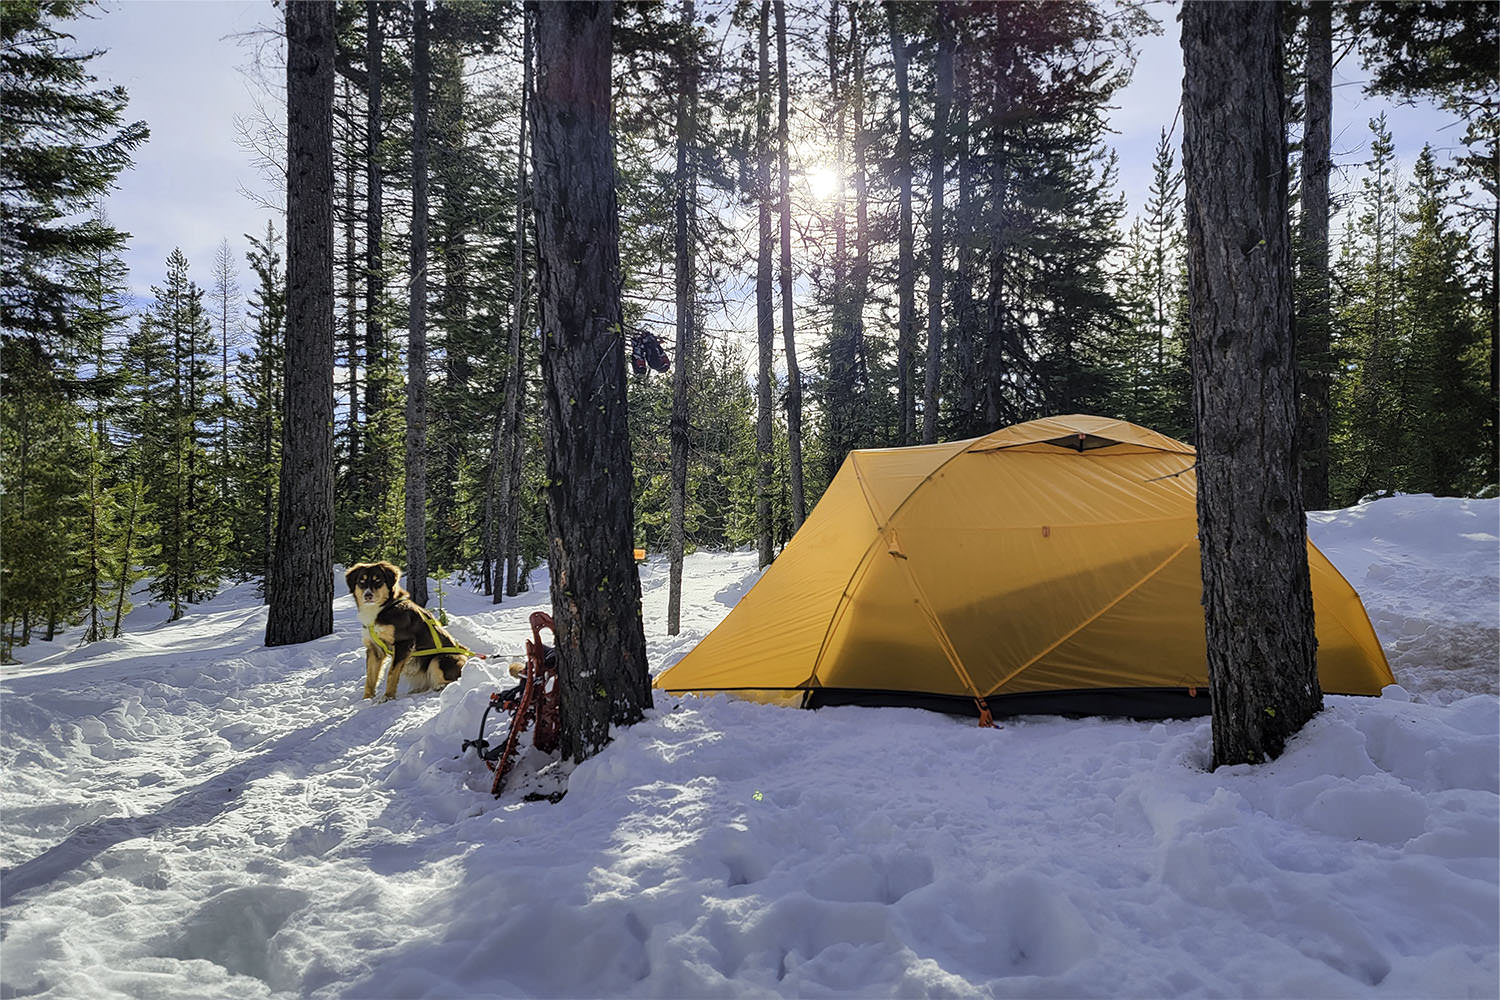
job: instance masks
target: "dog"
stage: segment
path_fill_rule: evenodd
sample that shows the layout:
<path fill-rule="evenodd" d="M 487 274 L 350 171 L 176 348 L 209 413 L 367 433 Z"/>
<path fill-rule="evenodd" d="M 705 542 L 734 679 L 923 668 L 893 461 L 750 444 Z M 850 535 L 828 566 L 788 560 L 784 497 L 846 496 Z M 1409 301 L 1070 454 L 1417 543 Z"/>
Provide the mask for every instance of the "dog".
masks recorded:
<path fill-rule="evenodd" d="M 374 697 L 381 668 L 388 653 L 393 657 L 386 679 L 384 700 L 395 698 L 399 679 L 405 674 L 412 693 L 439 689 L 458 679 L 468 658 L 467 652 L 453 652 L 460 645 L 427 610 L 410 599 L 410 594 L 399 587 L 402 570 L 387 561 L 354 564 L 346 573 L 346 582 L 354 598 L 360 621 L 365 627 L 366 678 L 363 697 L 369 699 Z"/>

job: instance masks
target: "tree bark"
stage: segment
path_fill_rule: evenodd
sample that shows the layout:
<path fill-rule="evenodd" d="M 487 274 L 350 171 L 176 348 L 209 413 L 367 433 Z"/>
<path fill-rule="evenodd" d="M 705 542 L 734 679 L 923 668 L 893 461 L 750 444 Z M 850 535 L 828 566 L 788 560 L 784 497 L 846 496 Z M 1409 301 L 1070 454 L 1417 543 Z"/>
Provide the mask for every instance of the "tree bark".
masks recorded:
<path fill-rule="evenodd" d="M 995 7 L 996 26 L 992 47 L 994 61 L 990 115 L 993 132 L 991 154 L 989 280 L 987 292 L 987 326 L 984 348 L 984 431 L 994 430 L 1017 415 L 1005 397 L 1008 369 L 1006 361 L 1010 319 L 1005 293 L 1008 236 L 1007 232 L 1009 167 L 1008 158 L 1008 132 L 1010 117 L 1006 85 L 1014 54 L 1001 10 Z"/>
<path fill-rule="evenodd" d="M 672 408 L 670 421 L 669 578 L 667 633 L 674 636 L 680 633 L 681 586 L 685 543 L 685 519 L 689 433 L 689 373 L 695 348 L 694 324 L 696 317 L 696 258 L 694 238 L 697 199 L 696 158 L 698 83 L 698 51 L 695 34 L 693 0 L 683 0 L 678 64 L 680 73 L 677 108 L 674 236 L 676 333 Z"/>
<path fill-rule="evenodd" d="M 774 0 L 777 39 L 778 83 L 778 156 L 780 216 L 780 287 L 783 332 L 788 380 L 785 401 L 787 415 L 789 479 L 792 531 L 799 530 L 806 516 L 802 450 L 802 387 L 795 342 L 793 280 L 791 248 L 791 204 L 789 182 L 789 92 L 785 0 Z"/>
<path fill-rule="evenodd" d="M 1212 711 L 1214 765 L 1256 762 L 1279 756 L 1287 740 L 1321 708 L 1305 528 L 1297 463 L 1295 374 L 1285 138 L 1282 116 L 1282 51 L 1280 9 L 1271 3 L 1187 2 L 1182 13 L 1184 65 L 1184 142 L 1195 412 L 1198 426 L 1197 500 Z"/>
<path fill-rule="evenodd" d="M 428 530 L 436 545 L 435 568 L 440 573 L 453 568 L 467 526 L 459 523 L 463 508 L 459 496 L 460 471 L 469 465 L 470 450 L 468 430 L 456 425 L 468 420 L 453 410 L 467 396 L 473 369 L 471 349 L 467 341 L 471 288 L 469 240 L 478 223 L 464 179 L 453 170 L 469 137 L 466 123 L 471 103 L 464 77 L 464 59 L 455 45 L 439 45 L 431 94 L 437 108 L 429 115 L 439 123 L 436 135 L 438 168 L 441 193 L 437 213 L 440 240 L 437 250 L 442 272 L 442 322 L 435 327 L 440 331 L 443 363 L 442 389 L 436 419 L 437 428 L 426 489 L 433 514 Z"/>
<path fill-rule="evenodd" d="M 428 108 L 431 71 L 426 0 L 416 0 L 413 9 L 413 61 L 412 206 L 405 452 L 405 521 L 407 545 L 405 583 L 415 603 L 427 604 L 426 509 L 426 423 L 426 322 L 428 227 Z"/>
<path fill-rule="evenodd" d="M 535 10 L 536 68 L 533 112 L 535 200 L 549 508 L 551 581 L 561 686 L 562 754 L 578 762 L 606 744 L 610 724 L 625 725 L 639 720 L 652 701 L 641 616 L 639 579 L 633 557 L 632 469 L 626 406 L 625 343 L 621 316 L 617 205 L 610 126 L 612 2 L 540 4 Z"/>
<path fill-rule="evenodd" d="M 367 475 L 359 487 L 370 497 L 383 495 L 385 490 L 381 468 L 385 450 L 383 446 L 371 454 L 373 443 L 369 438 L 375 422 L 386 406 L 382 381 L 372 373 L 385 353 L 382 309 L 384 293 L 383 232 L 383 173 L 381 165 L 382 117 L 383 33 L 379 0 L 366 0 L 367 30 L 366 47 L 367 89 L 366 154 L 366 308 L 364 341 L 366 445 L 364 463 Z M 373 523 L 371 529 L 371 542 L 375 534 Z"/>
<path fill-rule="evenodd" d="M 865 68 L 866 52 L 860 8 L 856 3 L 849 6 L 850 32 L 850 112 L 852 119 L 852 150 L 854 162 L 855 238 L 850 270 L 851 288 L 846 306 L 849 329 L 850 372 L 852 413 L 850 449 L 871 444 L 868 426 L 862 413 L 869 389 L 868 370 L 864 339 L 864 314 L 869 295 L 871 260 L 869 209 L 868 161 L 871 133 L 865 120 Z"/>
<path fill-rule="evenodd" d="M 509 363 L 501 412 L 498 419 L 499 437 L 493 460 L 498 466 L 498 485 L 495 490 L 497 530 L 492 532 L 495 558 L 492 597 L 492 603 L 501 603 L 506 587 L 505 565 L 512 523 L 518 515 L 517 505 L 520 440 L 520 395 L 523 370 L 521 337 L 525 314 L 525 212 L 527 205 L 527 137 L 532 69 L 533 36 L 530 16 L 523 12 L 521 120 L 517 154 L 516 202 L 514 219 L 512 320 L 507 351 Z"/>
<path fill-rule="evenodd" d="M 348 393 L 346 421 L 346 457 L 350 471 L 356 466 L 360 448 L 359 415 L 359 349 L 361 338 L 358 320 L 359 275 L 356 236 L 358 217 L 356 209 L 356 170 L 355 135 L 353 125 L 353 102 L 348 79 L 340 81 L 345 120 L 348 124 L 347 143 L 340 143 L 344 161 L 342 170 L 343 200 L 342 224 L 344 248 L 343 265 L 345 362 Z"/>
<path fill-rule="evenodd" d="M 830 0 L 828 17 L 827 46 L 830 95 L 834 108 L 834 153 L 837 178 L 832 223 L 834 240 L 831 331 L 827 349 L 829 369 L 824 403 L 826 478 L 832 480 L 852 443 L 851 416 L 854 385 L 853 370 L 852 331 L 849 304 L 846 195 L 847 160 L 846 133 L 846 106 L 847 88 L 842 86 L 842 70 L 839 57 L 841 44 L 839 0 Z"/>
<path fill-rule="evenodd" d="M 517 395 L 512 421 L 513 430 L 509 443 L 510 483 L 507 504 L 509 516 L 503 527 L 505 535 L 506 575 L 506 596 L 515 596 L 527 589 L 526 573 L 530 567 L 523 560 L 520 546 L 521 526 L 521 479 L 524 468 L 528 442 L 527 419 L 527 398 L 528 386 L 525 375 L 525 357 L 523 352 L 516 360 Z"/>
<path fill-rule="evenodd" d="M 898 127 L 893 165 L 898 187 L 898 272 L 897 276 L 898 314 L 897 371 L 898 441 L 905 446 L 915 442 L 915 404 L 913 367 L 916 333 L 914 238 L 912 198 L 912 162 L 910 128 L 910 96 L 907 47 L 898 20 L 899 4 L 887 0 L 886 9 L 893 58 L 898 114 Z"/>
<path fill-rule="evenodd" d="M 773 451 L 772 382 L 774 319 L 772 308 L 772 273 L 771 176 L 769 46 L 769 0 L 761 0 L 759 15 L 759 45 L 756 143 L 757 159 L 756 188 L 758 203 L 758 264 L 756 288 L 758 361 L 756 446 L 757 462 L 756 489 L 756 512 L 758 564 L 762 567 L 769 565 L 773 557 L 773 532 L 771 500 L 774 456 Z"/>
<path fill-rule="evenodd" d="M 1314 3 L 1307 10 L 1307 50 L 1305 60 L 1305 123 L 1301 166 L 1300 273 L 1303 307 L 1298 319 L 1301 441 L 1303 502 L 1306 509 L 1323 510 L 1329 506 L 1329 427 L 1332 362 L 1330 351 L 1329 189 L 1331 165 L 1332 4 Z"/>
<path fill-rule="evenodd" d="M 979 402 L 975 348 L 978 341 L 977 311 L 973 287 L 976 268 L 974 240 L 974 176 L 971 151 L 971 110 L 973 83 L 973 56 L 966 50 L 960 53 L 957 92 L 957 203 L 955 211 L 956 271 L 953 286 L 955 324 L 954 343 L 954 367 L 956 371 L 955 434 L 959 437 L 972 436 L 980 432 L 977 417 Z"/>
<path fill-rule="evenodd" d="M 267 583 L 269 606 L 265 644 L 274 646 L 308 641 L 332 632 L 334 295 L 332 270 L 333 230 L 332 118 L 334 91 L 335 30 L 333 5 L 311 0 L 289 0 L 286 6 L 287 56 L 288 295 L 282 449 L 275 554 Z"/>
<path fill-rule="evenodd" d="M 929 194 L 930 210 L 930 248 L 928 294 L 928 337 L 923 405 L 922 444 L 932 444 L 937 442 L 943 333 L 944 275 L 944 203 L 948 121 L 954 86 L 952 5 L 944 0 L 935 7 L 937 49 L 935 69 L 934 110 Z"/>
<path fill-rule="evenodd" d="M 1500 189 L 1493 196 L 1494 203 L 1490 211 L 1490 270 L 1487 305 L 1489 316 L 1489 414 L 1490 430 L 1489 453 L 1485 463 L 1488 481 L 1495 482 L 1500 467 Z M 1491 177 L 1500 179 L 1500 141 L 1491 144 Z"/>

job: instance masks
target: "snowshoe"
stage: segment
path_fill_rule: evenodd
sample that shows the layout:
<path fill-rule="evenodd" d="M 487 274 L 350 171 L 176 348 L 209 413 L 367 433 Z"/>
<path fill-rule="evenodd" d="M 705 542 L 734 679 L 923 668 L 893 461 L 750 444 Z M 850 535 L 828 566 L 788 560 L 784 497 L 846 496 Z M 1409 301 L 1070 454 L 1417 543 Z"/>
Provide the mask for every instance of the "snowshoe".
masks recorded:
<path fill-rule="evenodd" d="M 493 694 L 481 720 L 479 737 L 464 742 L 463 750 L 473 746 L 494 774 L 491 791 L 497 797 L 501 794 L 506 776 L 515 762 L 521 736 L 529 728 L 534 728 L 532 744 L 545 754 L 555 751 L 560 741 L 560 689 L 555 650 L 543 644 L 539 635 L 542 629 L 555 630 L 552 618 L 544 611 L 531 614 L 532 639 L 526 642 L 527 660 L 519 685 Z M 484 726 L 490 711 L 496 709 L 514 712 L 506 739 L 492 747 L 483 735 Z"/>

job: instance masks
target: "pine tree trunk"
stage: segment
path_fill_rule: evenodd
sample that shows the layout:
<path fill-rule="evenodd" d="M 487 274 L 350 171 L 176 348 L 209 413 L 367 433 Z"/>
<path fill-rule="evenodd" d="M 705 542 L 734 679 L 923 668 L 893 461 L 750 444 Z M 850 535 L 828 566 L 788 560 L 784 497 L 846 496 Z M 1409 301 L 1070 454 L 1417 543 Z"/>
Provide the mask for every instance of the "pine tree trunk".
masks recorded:
<path fill-rule="evenodd" d="M 1297 324 L 1300 343 L 1299 357 L 1302 491 L 1304 509 L 1323 510 L 1329 506 L 1329 425 L 1332 360 L 1330 351 L 1329 184 L 1331 165 L 1332 5 L 1312 4 L 1307 10 L 1307 51 L 1305 59 L 1305 122 L 1301 168 L 1300 279 L 1303 301 Z"/>
<path fill-rule="evenodd" d="M 1485 461 L 1486 480 L 1493 484 L 1500 475 L 1500 190 L 1494 194 L 1490 217 L 1490 272 L 1488 293 L 1489 331 L 1489 403 L 1488 408 L 1490 427 L 1489 453 Z M 1500 178 L 1500 143 L 1492 142 L 1491 177 Z"/>
<path fill-rule="evenodd" d="M 772 490 L 773 462 L 772 374 L 774 333 L 772 302 L 771 148 L 770 140 L 769 0 L 761 0 L 759 15 L 759 44 L 756 145 L 757 157 L 756 188 L 758 203 L 758 263 L 756 287 L 758 361 L 757 390 L 757 435 L 756 516 L 758 561 L 761 568 L 769 565 L 773 558 Z"/>
<path fill-rule="evenodd" d="M 841 42 L 839 0 L 830 0 L 828 19 L 827 46 L 830 96 L 834 106 L 834 149 L 837 186 L 834 198 L 832 227 L 834 239 L 830 342 L 827 347 L 829 368 L 825 396 L 825 478 L 832 480 L 852 443 L 853 362 L 847 239 L 846 185 L 847 168 L 846 121 L 847 87 L 843 86 L 839 56 Z"/>
<path fill-rule="evenodd" d="M 520 546 L 522 501 L 521 482 L 528 442 L 527 419 L 527 398 L 528 386 L 523 372 L 518 372 L 518 393 L 513 425 L 515 429 L 510 438 L 510 488 L 507 505 L 510 515 L 504 525 L 506 567 L 505 572 L 505 592 L 507 596 L 516 596 L 528 589 L 526 575 L 530 567 L 524 563 Z M 519 359 L 516 366 L 521 367 L 522 363 Z"/>
<path fill-rule="evenodd" d="M 285 376 L 281 465 L 275 552 L 267 584 L 269 603 L 266 637 L 267 646 L 304 642 L 332 632 L 333 564 L 333 380 L 334 354 L 332 250 L 333 165 L 331 152 L 335 46 L 334 6 L 314 0 L 289 0 L 286 6 L 287 54 L 288 247 Z"/>
<path fill-rule="evenodd" d="M 493 414 L 492 427 L 482 508 L 482 519 L 480 529 L 481 587 L 484 594 L 492 597 L 492 603 L 500 603 L 495 598 L 494 584 L 500 577 L 503 558 L 499 558 L 499 540 L 501 536 L 498 519 L 498 491 L 501 477 L 500 470 L 504 453 L 504 409 L 503 405 Z"/>
<path fill-rule="evenodd" d="M 121 549 L 120 566 L 117 578 L 116 600 L 111 631 L 112 637 L 118 638 L 121 633 L 125 603 L 129 595 L 131 573 L 135 552 L 135 544 L 143 487 L 141 479 L 137 476 L 132 480 L 131 501 L 127 516 L 125 535 Z"/>
<path fill-rule="evenodd" d="M 1264 2 L 1196 2 L 1183 7 L 1184 140 L 1195 411 L 1198 428 L 1198 514 L 1212 711 L 1214 765 L 1256 762 L 1279 756 L 1289 738 L 1321 708 L 1303 511 L 1297 464 L 1297 430 L 1285 136 L 1282 115 L 1282 57 L 1280 9 Z"/>
<path fill-rule="evenodd" d="M 696 260 L 694 234 L 697 201 L 696 160 L 698 83 L 698 50 L 695 36 L 693 0 L 683 0 L 680 33 L 679 72 L 676 129 L 676 170 L 674 180 L 674 245 L 676 332 L 672 408 L 670 421 L 669 586 L 667 613 L 667 634 L 676 636 L 680 631 L 681 588 L 685 543 L 685 524 L 689 431 L 689 374 L 695 349 L 694 325 L 696 317 Z"/>
<path fill-rule="evenodd" d="M 410 256 L 409 334 L 405 445 L 405 505 L 406 551 L 405 584 L 415 602 L 427 604 L 426 499 L 427 486 L 426 323 L 428 228 L 428 110 L 431 70 L 428 35 L 427 0 L 416 0 L 413 10 L 414 50 L 413 58 L 412 209 Z"/>
<path fill-rule="evenodd" d="M 216 261 L 216 288 L 220 302 L 221 392 L 222 403 L 218 443 L 219 455 L 219 502 L 227 506 L 230 495 L 230 481 L 229 404 L 231 399 L 229 349 L 230 334 L 229 327 L 229 308 L 231 296 L 235 293 L 233 262 L 229 255 L 229 245 L 227 239 L 220 244 L 220 254 Z M 103 441 L 101 420 L 101 442 Z"/>
<path fill-rule="evenodd" d="M 179 301 L 172 310 L 173 346 L 172 453 L 172 484 L 171 511 L 172 535 L 168 553 L 164 553 L 168 565 L 166 593 L 170 620 L 175 621 L 183 616 L 186 555 L 183 550 L 183 544 L 187 484 L 184 427 L 186 406 L 183 382 L 183 339 L 182 318 L 183 308 Z"/>
<path fill-rule="evenodd" d="M 850 290 L 846 306 L 849 329 L 848 343 L 851 389 L 850 449 L 872 444 L 864 404 L 870 390 L 864 340 L 864 315 L 869 296 L 871 261 L 869 214 L 868 163 L 871 135 L 864 118 L 865 108 L 865 46 L 860 9 L 857 4 L 850 6 L 850 113 L 852 117 L 852 149 L 854 162 L 855 238 L 850 270 Z"/>
<path fill-rule="evenodd" d="M 652 703 L 641 614 L 639 579 L 633 557 L 632 470 L 625 393 L 625 344 L 622 326 L 617 210 L 611 125 L 611 51 L 613 3 L 542 4 L 534 10 L 537 50 L 533 120 L 535 177 L 534 186 L 546 436 L 551 582 L 561 686 L 561 754 L 578 762 L 594 754 L 609 740 L 609 726 L 635 723 Z"/>
<path fill-rule="evenodd" d="M 353 124 L 353 103 L 347 78 L 342 82 L 343 102 L 349 123 L 349 138 L 345 150 L 343 175 L 344 199 L 343 209 L 345 362 L 348 391 L 348 411 L 346 415 L 346 460 L 351 471 L 356 466 L 359 450 L 359 357 L 360 335 L 358 319 L 358 257 L 356 252 L 358 215 L 356 209 L 356 171 Z"/>
<path fill-rule="evenodd" d="M 953 431 L 957 437 L 973 436 L 981 431 L 976 419 L 979 402 L 977 368 L 974 349 L 978 339 L 977 314 L 973 291 L 975 270 L 973 173 L 970 131 L 973 78 L 972 54 L 960 52 L 957 94 L 957 203 L 955 211 L 956 269 L 954 284 L 954 312 L 956 323 L 954 338 L 954 367 L 956 371 L 957 397 L 954 408 L 958 418 Z"/>
<path fill-rule="evenodd" d="M 938 416 L 943 335 L 944 276 L 944 208 L 948 121 L 954 86 L 952 4 L 944 0 L 935 7 L 937 46 L 935 73 L 935 94 L 929 194 L 930 210 L 930 248 L 928 294 L 928 333 L 923 409 L 922 444 L 936 443 L 938 434 Z"/>
<path fill-rule="evenodd" d="M 284 404 L 285 390 L 281 400 L 268 400 L 263 406 L 263 417 L 260 428 L 261 450 L 260 478 L 263 485 L 262 508 L 262 554 L 264 561 L 262 569 L 262 596 L 269 605 L 269 582 L 271 578 L 275 549 L 276 507 L 279 501 L 275 497 L 269 472 L 276 457 L 275 450 L 276 429 L 273 408 Z M 262 354 L 264 369 L 263 385 L 270 386 L 274 378 L 269 350 Z M 283 378 L 285 366 L 283 362 Z"/>
<path fill-rule="evenodd" d="M 789 185 L 789 96 L 785 0 L 774 0 L 776 22 L 779 96 L 778 113 L 780 248 L 780 288 L 783 332 L 788 378 L 785 404 L 787 413 L 790 504 L 793 533 L 800 528 L 806 516 L 802 448 L 802 385 L 796 351 L 791 243 L 791 203 Z"/>
<path fill-rule="evenodd" d="M 523 58 L 514 224 L 512 317 L 507 348 L 508 365 L 502 409 L 497 419 L 498 437 L 492 460 L 491 480 L 495 485 L 492 491 L 495 513 L 491 533 L 494 551 L 492 603 L 500 604 L 508 587 L 505 569 L 512 523 L 518 516 L 517 504 L 519 463 L 516 459 L 521 446 L 520 396 L 523 371 L 521 338 L 525 315 L 525 212 L 527 205 L 527 137 L 532 70 L 532 26 L 530 16 L 523 13 Z"/>
<path fill-rule="evenodd" d="M 383 327 L 384 268 L 383 255 L 383 172 L 381 164 L 383 97 L 382 87 L 384 42 L 379 0 L 366 0 L 366 59 L 368 98 L 366 129 L 366 304 L 364 350 L 365 367 L 364 408 L 367 430 L 364 466 L 366 473 L 357 487 L 370 497 L 382 496 L 386 488 L 382 469 L 385 459 L 385 448 L 368 438 L 386 405 L 382 380 L 373 373 L 386 352 Z M 362 540 L 368 545 L 380 534 L 371 520 L 369 538 Z"/>
<path fill-rule="evenodd" d="M 1009 373 L 1006 362 L 1009 316 L 1005 292 L 1008 235 L 1006 231 L 1009 175 L 1007 126 L 1009 118 L 1006 84 L 1012 56 L 1001 13 L 997 8 L 993 50 L 993 86 L 990 115 L 993 131 L 992 137 L 989 228 L 990 232 L 987 325 L 983 352 L 984 368 L 984 431 L 993 430 L 1017 415 L 1004 397 Z"/>
<path fill-rule="evenodd" d="M 432 451 L 435 468 L 429 478 L 428 492 L 434 520 L 430 530 L 437 547 L 435 570 L 442 572 L 453 568 L 467 528 L 458 522 L 463 508 L 459 495 L 461 470 L 469 466 L 468 391 L 474 365 L 466 335 L 470 312 L 469 238 L 476 229 L 477 215 L 463 179 L 455 174 L 453 165 L 461 160 L 468 133 L 467 119 L 473 104 L 464 75 L 464 59 L 456 46 L 449 44 L 438 48 L 439 63 L 431 93 L 437 106 L 431 117 L 438 122 L 436 163 L 447 170 L 440 175 L 439 228 L 442 237 L 438 251 L 442 264 L 442 349 L 443 369 L 442 400 L 434 415 L 438 430 Z"/>
<path fill-rule="evenodd" d="M 910 97 L 907 47 L 898 22 L 898 4 L 887 1 L 886 8 L 893 59 L 898 113 L 898 128 L 893 166 L 898 186 L 898 270 L 897 279 L 898 309 L 897 372 L 898 441 L 905 446 L 915 442 L 915 402 L 913 368 L 916 334 L 914 241 L 912 197 L 912 162 L 910 128 Z"/>
<path fill-rule="evenodd" d="M 99 611 L 102 598 L 103 558 L 100 525 L 100 472 L 99 437 L 90 430 L 89 437 L 88 489 L 90 499 L 88 514 L 87 614 L 88 620 L 84 642 L 91 643 L 105 638 Z"/>

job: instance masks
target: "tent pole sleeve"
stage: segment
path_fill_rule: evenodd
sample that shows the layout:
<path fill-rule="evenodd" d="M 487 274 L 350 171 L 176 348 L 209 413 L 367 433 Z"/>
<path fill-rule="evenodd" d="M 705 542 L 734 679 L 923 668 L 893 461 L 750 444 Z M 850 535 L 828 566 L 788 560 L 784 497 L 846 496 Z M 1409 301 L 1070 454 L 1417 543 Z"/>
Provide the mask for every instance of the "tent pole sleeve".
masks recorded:
<path fill-rule="evenodd" d="M 1001 679 L 989 693 L 1000 690 L 1004 685 L 1067 641 L 1094 621 L 1106 613 L 1158 574 L 1179 557 L 1196 539 L 1194 535 L 1138 581 L 1066 633 Z"/>
<path fill-rule="evenodd" d="M 916 602 L 943 652 L 961 681 L 984 710 L 983 697 L 968 672 L 940 620 L 933 610 L 929 599 L 916 577 L 909 559 L 902 549 L 894 528 L 888 526 L 883 534 L 890 555 L 900 562 L 916 598 Z"/>

